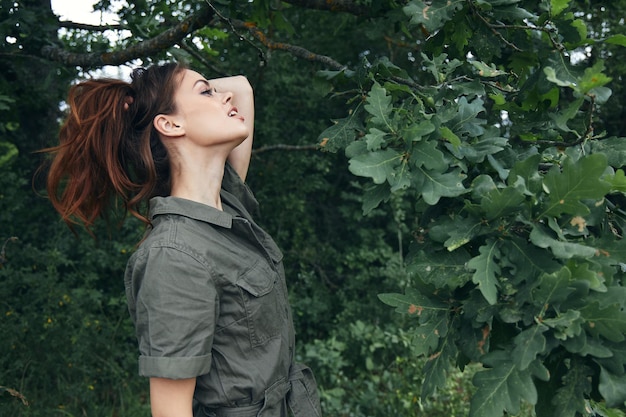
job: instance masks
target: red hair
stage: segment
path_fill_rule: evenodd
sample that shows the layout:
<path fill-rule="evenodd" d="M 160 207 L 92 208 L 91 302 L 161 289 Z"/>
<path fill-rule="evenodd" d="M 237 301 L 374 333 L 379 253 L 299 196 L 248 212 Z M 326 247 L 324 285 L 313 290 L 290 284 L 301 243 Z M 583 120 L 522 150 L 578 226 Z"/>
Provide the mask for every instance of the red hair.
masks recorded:
<path fill-rule="evenodd" d="M 152 122 L 157 114 L 169 114 L 175 111 L 174 95 L 177 85 L 177 75 L 185 68 L 177 63 L 134 70 L 131 83 L 108 78 L 88 80 L 71 87 L 67 102 L 70 110 L 59 132 L 59 145 L 42 150 L 53 155 L 47 178 L 47 189 L 51 203 L 68 225 L 81 224 L 89 230 L 97 218 L 106 215 L 112 201 L 122 201 L 124 210 L 148 223 L 147 215 L 142 214 L 142 205 L 154 195 L 169 195 L 170 185 L 169 158 Z"/>

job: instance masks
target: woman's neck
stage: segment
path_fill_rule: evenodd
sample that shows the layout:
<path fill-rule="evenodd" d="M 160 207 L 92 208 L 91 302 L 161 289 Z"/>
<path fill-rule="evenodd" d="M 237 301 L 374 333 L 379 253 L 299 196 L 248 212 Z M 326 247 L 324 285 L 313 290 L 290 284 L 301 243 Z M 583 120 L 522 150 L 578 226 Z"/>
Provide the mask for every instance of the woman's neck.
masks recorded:
<path fill-rule="evenodd" d="M 220 194 L 221 186 L 224 172 L 225 158 L 212 158 L 203 160 L 196 156 L 194 157 L 186 158 L 178 164 L 172 167 L 172 184 L 171 195 L 205 204 L 222 211 Z"/>

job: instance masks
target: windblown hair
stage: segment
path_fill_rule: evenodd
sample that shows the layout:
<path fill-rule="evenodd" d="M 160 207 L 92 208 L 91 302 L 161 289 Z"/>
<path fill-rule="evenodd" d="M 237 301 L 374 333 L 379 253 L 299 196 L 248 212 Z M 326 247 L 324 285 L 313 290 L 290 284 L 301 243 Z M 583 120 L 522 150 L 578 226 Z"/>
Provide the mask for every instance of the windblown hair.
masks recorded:
<path fill-rule="evenodd" d="M 99 216 L 105 216 L 113 201 L 121 201 L 125 212 L 129 212 L 148 224 L 147 214 L 142 214 L 143 204 L 156 195 L 169 195 L 171 185 L 169 160 L 167 151 L 153 125 L 154 118 L 159 114 L 172 114 L 175 110 L 174 94 L 179 82 L 179 75 L 186 68 L 179 64 L 171 63 L 165 65 L 136 69 L 131 76 L 131 83 L 109 78 L 87 80 L 71 87 L 68 97 L 69 112 L 60 130 L 58 146 L 42 150 L 53 155 L 47 178 L 48 195 L 54 207 L 68 225 L 81 224 L 89 230 Z"/>

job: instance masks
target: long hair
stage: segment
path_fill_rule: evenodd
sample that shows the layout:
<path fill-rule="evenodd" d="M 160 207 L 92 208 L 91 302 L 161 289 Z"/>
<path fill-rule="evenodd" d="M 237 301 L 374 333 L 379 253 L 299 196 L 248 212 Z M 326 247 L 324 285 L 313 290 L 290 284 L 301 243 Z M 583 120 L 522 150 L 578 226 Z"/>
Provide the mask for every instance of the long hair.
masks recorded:
<path fill-rule="evenodd" d="M 186 68 L 179 64 L 171 63 L 132 71 L 131 83 L 109 78 L 86 80 L 71 87 L 67 102 L 70 110 L 59 132 L 59 145 L 42 150 L 53 155 L 47 178 L 47 190 L 51 203 L 68 225 L 81 224 L 89 230 L 99 216 L 105 216 L 113 201 L 122 201 L 124 212 L 128 212 L 149 224 L 148 216 L 142 213 L 142 204 L 155 195 L 168 195 L 170 191 L 170 165 L 167 151 L 153 125 L 153 118 L 159 114 L 170 114 L 175 112 L 174 94 L 179 82 L 178 75 Z"/>

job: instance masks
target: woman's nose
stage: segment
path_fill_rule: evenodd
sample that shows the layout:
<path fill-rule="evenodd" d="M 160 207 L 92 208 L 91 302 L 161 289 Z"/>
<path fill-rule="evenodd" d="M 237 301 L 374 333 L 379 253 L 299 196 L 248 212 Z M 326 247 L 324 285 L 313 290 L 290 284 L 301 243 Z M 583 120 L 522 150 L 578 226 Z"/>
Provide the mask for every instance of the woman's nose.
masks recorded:
<path fill-rule="evenodd" d="M 233 97 L 233 93 L 229 91 L 223 93 L 222 101 L 225 103 L 229 102 L 232 98 Z"/>

